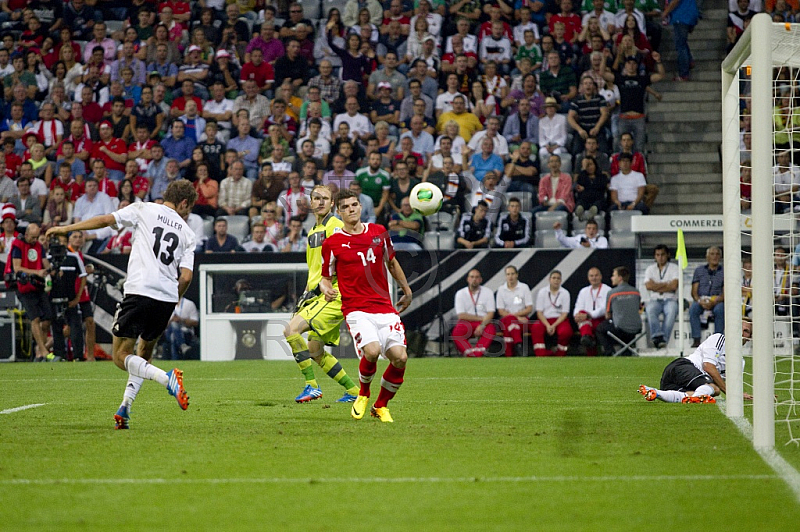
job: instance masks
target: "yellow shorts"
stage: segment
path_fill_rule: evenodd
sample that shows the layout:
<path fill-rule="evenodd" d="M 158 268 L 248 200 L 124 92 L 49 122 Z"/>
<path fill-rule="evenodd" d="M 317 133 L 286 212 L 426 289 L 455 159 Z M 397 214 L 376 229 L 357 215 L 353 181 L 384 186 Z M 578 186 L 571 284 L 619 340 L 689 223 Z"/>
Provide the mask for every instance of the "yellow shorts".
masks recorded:
<path fill-rule="evenodd" d="M 340 297 L 333 301 L 327 302 L 324 295 L 320 295 L 311 300 L 300 310 L 296 314 L 300 316 L 309 324 L 310 328 L 308 339 L 318 341 L 324 345 L 328 345 L 335 346 L 339 344 L 340 332 L 340 324 L 344 320 L 341 308 L 341 299 Z"/>

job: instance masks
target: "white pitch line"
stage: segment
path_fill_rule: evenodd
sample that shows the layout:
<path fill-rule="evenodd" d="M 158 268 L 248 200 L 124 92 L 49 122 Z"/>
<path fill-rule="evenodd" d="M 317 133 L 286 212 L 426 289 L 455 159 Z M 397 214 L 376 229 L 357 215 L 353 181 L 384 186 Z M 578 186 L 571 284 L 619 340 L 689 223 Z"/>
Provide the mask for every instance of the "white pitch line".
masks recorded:
<path fill-rule="evenodd" d="M 9 414 L 17 412 L 46 405 L 46 403 L 42 403 L 40 404 L 31 404 L 23 406 L 0 411 L 0 414 Z"/>
<path fill-rule="evenodd" d="M 204 478 L 196 479 L 176 478 L 146 478 L 72 479 L 68 478 L 56 479 L 8 479 L 0 480 L 0 485 L 54 485 L 58 484 L 87 485 L 172 484 L 305 484 L 324 483 L 328 484 L 355 483 L 384 483 L 403 484 L 426 483 L 430 484 L 447 483 L 543 483 L 628 482 L 673 481 L 679 482 L 706 481 L 772 480 L 779 478 L 774 475 L 632 475 L 628 476 L 530 476 L 508 477 L 414 477 L 388 478 L 379 477 L 357 478 Z"/>
<path fill-rule="evenodd" d="M 774 449 L 764 449 L 754 448 L 762 458 L 789 487 L 793 492 L 797 501 L 800 503 L 800 473 L 789 463 Z M 744 436 L 752 443 L 753 437 L 753 429 L 748 419 L 743 417 L 732 418 L 728 417 Z M 717 402 L 718 406 L 723 413 L 726 413 L 726 404 L 725 399 L 718 398 Z"/>

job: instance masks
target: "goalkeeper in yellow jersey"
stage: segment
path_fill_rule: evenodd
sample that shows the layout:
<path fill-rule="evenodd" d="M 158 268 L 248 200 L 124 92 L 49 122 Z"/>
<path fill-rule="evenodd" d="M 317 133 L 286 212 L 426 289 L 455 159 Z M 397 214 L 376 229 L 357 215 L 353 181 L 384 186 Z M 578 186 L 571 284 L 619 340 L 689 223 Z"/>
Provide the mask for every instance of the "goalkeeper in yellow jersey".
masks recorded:
<path fill-rule="evenodd" d="M 318 185 L 312 189 L 310 207 L 316 218 L 316 224 L 309 233 L 307 251 L 308 279 L 305 292 L 298 301 L 296 310 L 294 315 L 284 330 L 284 335 L 292 350 L 292 354 L 305 378 L 306 384 L 301 394 L 294 399 L 298 403 L 308 402 L 322 397 L 322 392 L 316 380 L 312 363 L 312 359 L 321 367 L 326 374 L 345 388 L 345 393 L 337 402 L 352 402 L 356 399 L 359 389 L 346 373 L 336 358 L 323 350 L 325 345 L 338 345 L 340 325 L 343 320 L 341 294 L 334 301 L 327 301 L 318 286 L 322 276 L 322 260 L 321 251 L 323 241 L 334 233 L 341 230 L 343 223 L 333 215 L 332 191 L 326 186 Z M 309 331 L 307 343 L 300 334 Z"/>

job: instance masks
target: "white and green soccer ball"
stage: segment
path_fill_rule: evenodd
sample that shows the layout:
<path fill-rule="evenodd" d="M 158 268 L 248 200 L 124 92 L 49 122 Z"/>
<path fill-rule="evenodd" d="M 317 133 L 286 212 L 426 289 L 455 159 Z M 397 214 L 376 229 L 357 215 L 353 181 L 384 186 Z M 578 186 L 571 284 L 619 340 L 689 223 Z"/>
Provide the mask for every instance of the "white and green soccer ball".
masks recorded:
<path fill-rule="evenodd" d="M 424 216 L 429 216 L 439 211 L 442 206 L 443 200 L 443 196 L 440 188 L 433 184 L 424 182 L 418 184 L 413 188 L 409 197 L 410 206 L 415 211 Z"/>

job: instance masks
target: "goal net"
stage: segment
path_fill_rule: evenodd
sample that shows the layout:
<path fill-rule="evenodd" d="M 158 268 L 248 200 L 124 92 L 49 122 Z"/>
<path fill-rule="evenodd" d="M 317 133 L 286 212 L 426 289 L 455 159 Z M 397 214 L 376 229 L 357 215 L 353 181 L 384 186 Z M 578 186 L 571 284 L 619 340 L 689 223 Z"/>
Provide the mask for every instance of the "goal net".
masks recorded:
<path fill-rule="evenodd" d="M 800 216 L 800 57 L 800 24 L 774 24 L 767 14 L 756 16 L 722 65 L 724 230 L 725 316 L 727 371 L 727 412 L 729 416 L 753 418 L 753 446 L 770 449 L 776 442 L 800 444 L 800 359 L 793 354 L 800 344 L 800 235 L 797 221 Z M 749 348 L 743 348 L 740 341 L 742 316 L 753 321 L 753 338 Z M 753 396 L 753 402 L 743 400 L 743 392 Z"/>

